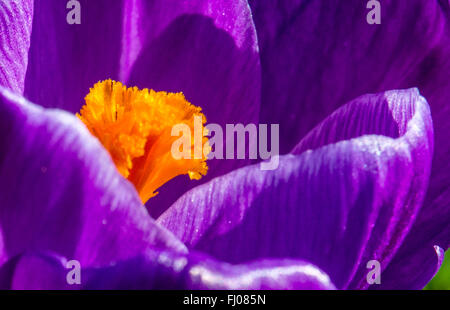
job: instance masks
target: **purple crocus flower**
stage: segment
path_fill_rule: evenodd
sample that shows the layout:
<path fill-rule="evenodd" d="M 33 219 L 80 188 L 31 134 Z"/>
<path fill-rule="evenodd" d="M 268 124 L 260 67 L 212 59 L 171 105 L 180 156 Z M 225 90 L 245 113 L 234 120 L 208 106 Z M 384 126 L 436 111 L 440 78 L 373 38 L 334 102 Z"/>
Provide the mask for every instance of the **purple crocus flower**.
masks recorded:
<path fill-rule="evenodd" d="M 81 25 L 69 25 L 66 21 L 67 10 L 64 1 L 41 0 L 0 1 L 0 251 L 0 288 L 129 288 L 152 289 L 168 288 L 279 289 L 421 289 L 435 274 L 450 243 L 450 145 L 446 136 L 449 131 L 450 99 L 450 7 L 447 0 L 382 1 L 382 24 L 369 26 L 366 21 L 367 10 L 364 1 L 190 0 L 81 1 Z M 97 81 L 109 78 L 142 88 L 184 93 L 191 103 L 202 108 L 209 121 L 222 125 L 229 123 L 280 123 L 280 168 L 267 172 L 247 160 L 212 160 L 207 176 L 198 182 L 180 176 L 161 187 L 158 195 L 143 205 L 134 186 L 120 175 L 107 151 L 75 116 L 84 103 L 83 98 Z M 76 259 L 82 266 L 82 284 L 71 286 L 66 282 L 67 262 Z M 380 285 L 368 285 L 367 262 L 377 259 L 382 269 Z"/>

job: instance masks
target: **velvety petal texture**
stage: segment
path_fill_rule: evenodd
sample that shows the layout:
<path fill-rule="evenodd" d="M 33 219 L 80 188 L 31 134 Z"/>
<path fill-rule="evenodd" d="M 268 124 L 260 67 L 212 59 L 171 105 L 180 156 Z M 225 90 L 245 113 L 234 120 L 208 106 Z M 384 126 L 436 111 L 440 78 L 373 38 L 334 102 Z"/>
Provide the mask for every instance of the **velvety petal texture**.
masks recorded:
<path fill-rule="evenodd" d="M 404 257 L 402 251 L 396 254 L 386 270 L 383 272 L 381 280 L 382 284 L 381 286 L 373 286 L 369 288 L 374 289 L 397 290 L 399 289 L 420 290 L 424 288 L 436 274 L 443 263 L 445 252 L 441 247 L 437 246 L 430 247 L 426 244 L 419 249 L 418 253 L 409 253 L 409 257 Z M 398 257 L 402 258 L 399 263 Z"/>
<path fill-rule="evenodd" d="M 31 28 L 33 12 L 33 0 L 24 0 L 22 1 L 1 1 L 0 6 L 0 85 L 8 88 L 17 93 L 22 93 L 24 89 L 24 83 L 28 60 L 28 52 L 30 44 Z"/>
<path fill-rule="evenodd" d="M 356 99 L 339 109 L 316 127 L 295 147 L 292 153 L 299 154 L 308 149 L 313 149 L 342 140 L 355 138 L 361 135 L 382 135 L 394 138 L 400 137 L 408 147 L 411 158 L 411 164 L 413 176 L 413 183 L 404 206 L 400 205 L 398 209 L 391 209 L 389 205 L 381 210 L 370 240 L 366 247 L 364 260 L 369 261 L 374 256 L 382 263 L 385 269 L 415 218 L 424 198 L 430 173 L 430 164 L 433 152 L 433 129 L 428 105 L 416 89 L 402 91 L 392 91 L 374 95 L 366 95 Z M 359 270 L 359 283 L 354 282 L 352 286 L 367 289 L 368 285 L 363 276 L 367 271 L 363 265 Z M 424 245 L 427 251 L 433 253 L 433 245 Z M 407 276 L 404 284 L 412 278 Z M 436 261 L 436 255 L 429 257 Z M 413 285 L 417 285 L 417 281 L 412 281 Z M 435 269 L 436 263 L 430 265 Z M 385 282 L 389 285 L 393 283 L 389 281 Z M 415 270 L 410 270 L 411 276 Z M 383 256 L 383 260 L 378 259 Z M 432 277 L 432 273 L 428 280 Z"/>
<path fill-rule="evenodd" d="M 250 9 L 246 0 L 214 1 L 197 0 L 189 1 L 160 0 L 156 1 L 136 0 L 127 2 L 124 10 L 125 14 L 123 48 L 121 63 L 121 79 L 131 85 L 153 88 L 157 90 L 176 92 L 182 91 L 190 102 L 201 107 L 209 123 L 219 124 L 224 128 L 226 123 L 239 124 L 258 123 L 261 87 L 260 82 L 261 76 L 257 40 Z M 147 204 L 152 215 L 156 217 L 168 207 L 188 189 L 249 163 L 249 160 L 211 160 L 207 162 L 210 168 L 208 174 L 199 181 L 188 182 L 188 176 L 180 176 L 160 189 L 159 194 Z M 223 140 L 231 138 L 227 136 Z"/>
<path fill-rule="evenodd" d="M 414 269 L 414 261 L 435 261 L 434 244 L 446 249 L 450 246 L 450 147 L 448 136 L 450 129 L 450 81 L 448 74 L 450 66 L 450 4 L 448 0 L 427 1 L 423 0 L 399 1 L 391 0 L 381 1 L 381 25 L 369 25 L 366 20 L 369 11 L 366 7 L 367 1 L 350 0 L 310 1 L 299 0 L 289 1 L 266 1 L 250 0 L 260 46 L 263 91 L 262 95 L 261 122 L 279 122 L 282 137 L 281 150 L 287 151 L 312 128 L 336 108 L 348 100 L 366 93 L 403 88 L 418 87 L 430 105 L 435 131 L 435 147 L 430 182 L 424 204 L 410 233 L 396 256 L 392 265 L 404 266 L 412 263 L 410 269 Z M 393 269 L 392 278 L 399 277 Z"/>
<path fill-rule="evenodd" d="M 84 98 L 95 83 L 108 78 L 118 79 L 120 53 L 121 53 L 121 23 L 123 0 L 114 1 L 102 0 L 97 1 L 79 0 L 80 24 L 69 24 L 67 20 L 72 18 L 76 8 L 72 6 L 68 7 L 69 1 L 47 0 L 34 1 L 34 13 L 28 66 L 25 84 L 25 97 L 32 102 L 45 107 L 65 109 L 73 113 L 78 112 L 84 103 Z"/>
<path fill-rule="evenodd" d="M 307 1 L 303 0 L 271 0 L 265 1 L 249 0 L 257 30 L 260 49 L 262 72 L 262 93 L 261 122 L 281 123 L 280 129 L 283 142 L 280 146 L 283 152 L 288 152 L 314 127 L 340 106 L 357 97 L 367 93 L 375 93 L 393 89 L 402 89 L 418 87 L 433 107 L 435 99 L 447 100 L 450 82 L 444 76 L 450 63 L 448 57 L 448 21 L 449 6 L 447 0 L 437 1 L 416 0 L 406 1 L 387 0 L 381 2 L 381 25 L 370 25 L 367 21 L 367 1 L 351 0 L 346 1 L 336 0 Z M 433 92 L 439 91 L 442 96 L 431 96 Z"/>
<path fill-rule="evenodd" d="M 67 284 L 67 275 L 73 268 L 67 268 L 67 259 L 54 255 L 30 253 L 22 256 L 14 262 L 14 271 L 10 274 L 8 279 L 11 289 L 196 289 L 335 289 L 334 285 L 330 281 L 329 277 L 315 266 L 301 261 L 287 260 L 263 260 L 244 265 L 232 265 L 218 262 L 206 256 L 197 254 L 181 255 L 163 251 L 148 251 L 138 256 L 101 268 L 80 268 L 80 284 Z"/>
<path fill-rule="evenodd" d="M 78 259 L 85 267 L 106 264 L 137 255 L 149 247 L 169 248 L 179 252 L 185 252 L 185 247 L 168 232 L 153 221 L 142 204 L 133 186 L 119 174 L 108 153 L 75 116 L 60 110 L 46 110 L 30 103 L 1 87 L 0 95 L 0 187 L 0 265 L 25 251 L 32 250 L 52 251 L 71 259 Z"/>
<path fill-rule="evenodd" d="M 433 131 L 429 108 L 425 100 L 416 89 L 410 89 L 360 97 L 336 112 L 310 133 L 318 139 L 319 143 L 313 146 L 306 137 L 297 150 L 302 150 L 301 154 L 280 157 L 280 166 L 275 171 L 261 171 L 259 165 L 243 168 L 216 179 L 187 193 L 159 218 L 158 222 L 170 230 L 190 248 L 204 251 L 218 258 L 234 263 L 248 261 L 263 257 L 287 257 L 305 259 L 320 267 L 327 273 L 338 288 L 360 288 L 366 285 L 366 263 L 373 259 L 379 260 L 384 270 L 408 231 L 422 202 L 426 189 L 431 164 Z M 346 129 L 332 133 L 338 124 Z"/>

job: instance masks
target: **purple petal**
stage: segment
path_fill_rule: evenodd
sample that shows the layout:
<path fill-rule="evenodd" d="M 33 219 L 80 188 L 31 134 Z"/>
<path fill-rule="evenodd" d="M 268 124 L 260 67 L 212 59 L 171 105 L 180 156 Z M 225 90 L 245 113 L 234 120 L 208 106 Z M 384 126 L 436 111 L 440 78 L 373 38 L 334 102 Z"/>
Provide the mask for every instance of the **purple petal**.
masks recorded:
<path fill-rule="evenodd" d="M 15 266 L 11 282 L 11 289 L 234 289 L 334 289 L 334 285 L 330 281 L 329 277 L 316 267 L 306 262 L 290 260 L 264 260 L 245 265 L 232 265 L 215 261 L 210 258 L 198 254 L 182 255 L 169 252 L 147 251 L 146 253 L 112 265 L 107 267 L 97 268 L 81 268 L 80 285 L 67 285 L 66 277 L 70 269 L 66 269 L 67 260 L 56 256 L 41 254 L 30 254 L 22 256 Z"/>
<path fill-rule="evenodd" d="M 404 142 L 408 145 L 413 169 L 413 182 L 412 189 L 426 189 L 430 172 L 430 162 L 433 151 L 433 129 L 428 107 L 416 89 L 411 89 L 404 91 L 392 91 L 375 95 L 367 95 L 356 99 L 339 109 L 310 132 L 293 150 L 293 154 L 299 154 L 308 149 L 315 149 L 328 144 L 357 137 L 361 135 L 382 135 L 394 138 L 403 137 Z M 378 222 L 366 247 L 364 261 L 368 261 L 376 257 L 383 265 L 384 270 L 412 224 L 424 198 L 425 190 L 421 191 L 411 192 L 408 205 L 399 209 L 383 208 L 378 216 Z M 364 277 L 367 272 L 366 266 L 361 266 L 353 282 L 349 287 L 369 287 Z M 383 284 L 391 285 L 390 281 L 383 280 Z M 413 279 L 409 279 L 413 283 Z"/>
<path fill-rule="evenodd" d="M 12 94 L 2 87 L 0 93 L 0 132 L 0 186 L 0 265 L 9 259 L 27 250 L 48 250 L 81 262 L 85 265 L 107 264 L 113 261 L 136 255 L 150 246 L 171 248 L 178 251 L 186 251 L 185 247 L 168 232 L 153 221 L 142 204 L 133 186 L 119 174 L 110 157 L 100 144 L 74 115 L 58 110 L 46 110 Z"/>
<path fill-rule="evenodd" d="M 437 1 L 412 0 L 406 1 L 387 0 L 381 2 L 381 25 L 368 25 L 366 18 L 369 11 L 366 7 L 368 1 L 350 0 L 285 1 L 269 0 L 265 1 L 249 0 L 251 6 L 259 40 L 262 71 L 262 92 L 261 123 L 279 123 L 281 135 L 284 139 L 280 145 L 281 152 L 288 152 L 305 135 L 315 126 L 337 108 L 352 99 L 364 94 L 381 92 L 390 89 L 405 89 L 417 86 L 428 100 L 432 108 L 440 103 L 434 99 L 449 98 L 450 83 L 447 74 L 450 64 L 449 56 L 448 23 L 449 6 L 447 0 Z M 430 96 L 438 92 L 447 96 Z M 448 112 L 444 119 L 448 120 Z"/>
<path fill-rule="evenodd" d="M 11 285 L 16 265 L 20 258 L 20 256 L 17 256 L 11 259 L 10 259 L 5 263 L 1 265 L 0 266 L 0 289 L 2 290 L 6 290 L 11 288 Z"/>
<path fill-rule="evenodd" d="M 435 261 L 433 246 L 438 245 L 445 249 L 450 246 L 450 147 L 448 136 L 450 129 L 450 110 L 449 106 L 450 90 L 450 56 L 450 4 L 448 0 L 428 1 L 417 0 L 405 1 L 386 0 L 381 3 L 381 25 L 368 25 L 366 21 L 367 10 L 365 1 L 350 0 L 346 1 L 264 1 L 250 0 L 260 44 L 263 86 L 261 122 L 281 122 L 281 136 L 285 138 L 285 144 L 281 143 L 281 150 L 287 151 L 313 127 L 333 110 L 348 100 L 365 93 L 413 87 L 418 87 L 429 103 L 433 117 L 435 136 L 435 148 L 429 188 L 422 208 L 412 229 L 394 261 L 393 265 L 406 265 L 414 261 Z M 284 115 L 287 110 L 293 115 Z"/>
<path fill-rule="evenodd" d="M 127 3 L 123 47 L 127 50 L 122 55 L 122 80 L 128 80 L 128 85 L 137 85 L 141 87 L 149 87 L 159 90 L 184 93 L 189 101 L 202 108 L 209 123 L 219 124 L 224 128 L 226 123 L 257 123 L 260 103 L 260 68 L 256 34 L 248 4 L 245 0 L 215 1 L 198 0 L 185 2 L 161 0 L 155 1 L 140 0 Z M 158 195 L 147 204 L 152 215 L 157 216 L 173 203 L 182 194 L 190 188 L 249 163 L 247 160 L 208 160 L 209 174 L 199 182 L 189 182 L 187 176 L 181 176 L 161 188 Z"/>
<path fill-rule="evenodd" d="M 189 247 L 204 251 L 220 259 L 232 262 L 242 262 L 264 257 L 285 257 L 298 258 L 310 261 L 326 272 L 339 289 L 366 279 L 366 263 L 373 259 L 379 260 L 383 269 L 387 265 L 413 222 L 426 190 L 432 154 L 432 127 L 430 114 L 426 102 L 415 89 L 404 91 L 395 91 L 358 98 L 334 114 L 311 134 L 318 137 L 326 137 L 325 131 L 336 128 L 335 124 L 348 128 L 334 137 L 328 132 L 329 142 L 323 138 L 315 148 L 298 155 L 280 157 L 280 167 L 274 171 L 261 171 L 257 165 L 241 169 L 214 180 L 189 192 L 181 198 L 159 218 L 158 222 L 170 230 Z M 368 122 L 355 123 L 355 114 Z"/>
<path fill-rule="evenodd" d="M 28 59 L 28 52 L 30 44 L 31 26 L 33 11 L 33 0 L 25 0 L 23 1 L 4 1 L 0 2 L 0 85 L 8 88 L 17 93 L 22 93 L 24 89 L 24 82 Z"/>
<path fill-rule="evenodd" d="M 60 108 L 73 112 L 78 112 L 84 103 L 84 98 L 94 83 L 107 78 L 118 79 L 119 75 L 119 64 L 121 51 L 122 25 L 122 0 L 100 0 L 96 1 L 80 0 L 80 8 L 81 24 L 69 24 L 66 17 L 73 10 L 66 8 L 68 1 L 50 0 L 34 1 L 34 12 L 28 68 L 25 84 L 25 98 L 43 107 Z"/>
<path fill-rule="evenodd" d="M 436 75 L 429 79 L 423 93 L 427 96 L 430 102 L 435 134 L 435 149 L 429 187 L 423 205 L 411 230 L 392 262 L 392 266 L 386 272 L 392 278 L 414 276 L 417 271 L 418 262 L 433 262 L 437 260 L 433 248 L 436 244 L 445 250 L 450 248 L 450 146 L 448 135 L 450 128 L 450 99 L 450 79 L 447 78 L 450 71 L 450 58 L 446 56 L 446 63 L 438 61 L 439 65 Z M 414 287 L 423 288 L 429 281 L 425 276 L 420 283 L 414 283 Z M 450 38 L 446 47 L 446 55 L 450 55 Z M 401 276 L 395 266 L 402 266 L 403 273 Z"/>
<path fill-rule="evenodd" d="M 383 272 L 381 280 L 381 285 L 370 287 L 376 289 L 382 289 L 386 290 L 391 289 L 403 289 L 416 290 L 423 289 L 426 284 L 431 280 L 438 271 L 441 266 L 444 259 L 444 250 L 437 246 L 425 248 L 420 250 L 420 255 L 414 252 L 410 253 L 409 260 L 405 258 L 401 261 L 395 258 L 389 265 L 387 270 Z M 399 257 L 402 253 L 398 253 L 395 257 Z"/>
<path fill-rule="evenodd" d="M 285 138 L 280 150 L 287 151 L 314 126 L 336 108 L 351 98 L 366 93 L 398 88 L 418 87 L 429 103 L 433 117 L 435 136 L 435 147 L 429 187 L 423 207 L 417 217 L 416 222 L 394 260 L 393 265 L 414 265 L 413 261 L 435 261 L 433 246 L 438 245 L 445 249 L 450 246 L 450 147 L 448 136 L 450 129 L 450 110 L 449 106 L 450 90 L 450 56 L 450 4 L 447 0 L 431 1 L 414 0 L 408 1 L 383 1 L 381 5 L 382 25 L 368 25 L 366 21 L 367 10 L 365 1 L 282 1 L 262 1 L 250 0 L 260 44 L 263 85 L 261 122 L 281 122 L 281 136 Z M 288 111 L 293 114 L 288 118 L 283 111 Z"/>

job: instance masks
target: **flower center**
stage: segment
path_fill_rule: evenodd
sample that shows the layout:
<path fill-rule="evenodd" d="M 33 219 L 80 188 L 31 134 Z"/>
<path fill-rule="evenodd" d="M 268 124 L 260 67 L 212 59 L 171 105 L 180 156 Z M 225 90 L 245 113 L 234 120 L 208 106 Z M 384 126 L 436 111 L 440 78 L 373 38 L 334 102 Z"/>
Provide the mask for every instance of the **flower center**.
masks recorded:
<path fill-rule="evenodd" d="M 85 99 L 85 104 L 77 116 L 82 120 L 93 135 L 97 137 L 110 154 L 119 172 L 135 186 L 143 203 L 158 193 L 154 191 L 171 179 L 182 174 L 188 174 L 191 179 L 199 179 L 207 173 L 206 157 L 210 150 L 203 126 L 207 120 L 201 112 L 201 108 L 192 105 L 187 101 L 182 93 L 157 92 L 146 89 L 140 90 L 136 87 L 128 88 L 121 83 L 110 80 L 105 80 L 94 85 Z M 172 144 L 178 138 L 171 135 L 172 127 L 179 124 L 186 124 L 192 129 L 194 125 L 194 117 L 202 119 L 202 143 L 205 147 L 205 152 L 202 152 L 202 156 L 192 156 L 188 158 L 175 159 L 171 153 Z M 191 143 L 191 155 L 194 154 L 194 143 Z"/>

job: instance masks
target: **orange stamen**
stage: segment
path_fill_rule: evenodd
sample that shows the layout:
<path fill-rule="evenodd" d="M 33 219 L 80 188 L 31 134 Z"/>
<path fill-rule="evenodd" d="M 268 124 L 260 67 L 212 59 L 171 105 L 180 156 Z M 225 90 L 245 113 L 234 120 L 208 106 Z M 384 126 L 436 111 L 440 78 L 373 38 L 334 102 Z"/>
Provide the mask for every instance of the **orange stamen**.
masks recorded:
<path fill-rule="evenodd" d="M 157 194 L 156 190 L 169 180 L 181 174 L 188 174 L 191 179 L 199 179 L 207 173 L 206 157 L 210 150 L 204 126 L 206 119 L 201 112 L 201 108 L 194 106 L 187 101 L 182 93 L 175 93 L 157 92 L 146 89 L 140 90 L 136 87 L 128 88 L 121 83 L 110 80 L 105 80 L 94 85 L 85 99 L 86 103 L 77 116 L 82 120 L 93 135 L 97 137 L 110 154 L 119 172 L 135 186 L 143 203 Z M 198 145 L 191 144 L 191 158 L 175 159 L 171 152 L 172 143 L 178 138 L 171 135 L 172 127 L 179 124 L 187 124 L 193 133 L 194 121 L 194 117 L 201 117 L 202 122 L 202 146 L 204 150 L 201 157 L 193 156 L 194 152 L 198 155 Z M 194 141 L 194 133 L 190 139 Z"/>

